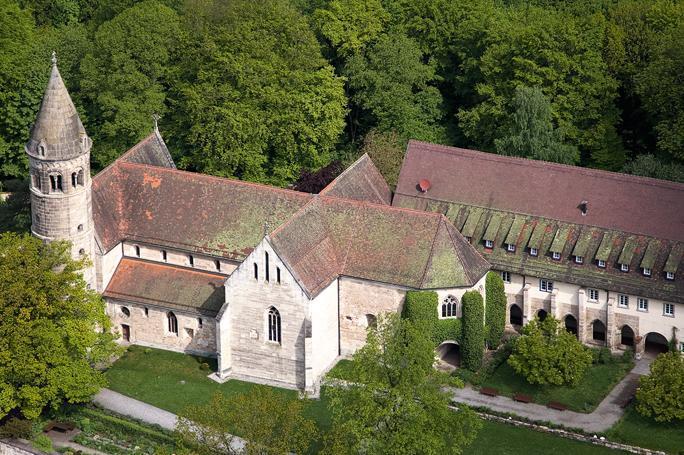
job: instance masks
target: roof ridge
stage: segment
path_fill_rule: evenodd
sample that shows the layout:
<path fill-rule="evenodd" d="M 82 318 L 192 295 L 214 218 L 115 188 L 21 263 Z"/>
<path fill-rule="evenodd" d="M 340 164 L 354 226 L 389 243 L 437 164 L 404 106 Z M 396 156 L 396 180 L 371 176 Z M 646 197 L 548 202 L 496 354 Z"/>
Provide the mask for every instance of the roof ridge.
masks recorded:
<path fill-rule="evenodd" d="M 160 263 L 155 261 L 138 258 L 134 258 L 125 256 L 119 261 L 119 265 L 117 265 L 117 269 L 124 261 L 143 264 L 164 269 L 168 269 L 179 270 L 189 273 L 198 275 L 209 276 L 213 278 L 219 278 L 224 279 L 228 276 L 221 274 L 215 273 L 208 271 L 194 268 L 190 268 L 175 264 L 164 263 Z"/>
<path fill-rule="evenodd" d="M 147 168 L 156 171 L 175 173 L 177 173 L 189 176 L 195 176 L 202 179 L 218 180 L 221 181 L 234 183 L 242 185 L 263 188 L 271 191 L 285 193 L 300 196 L 306 198 L 311 198 L 312 194 L 302 192 L 255 182 L 251 182 L 234 178 L 215 176 L 213 175 L 166 167 L 154 166 L 142 163 L 120 162 L 119 166 L 129 167 Z"/>
<path fill-rule="evenodd" d="M 352 169 L 356 167 L 364 158 L 369 158 L 368 154 L 364 153 L 355 161 L 336 177 L 323 188 L 318 194 L 322 196 L 334 186 L 338 180 L 346 174 Z"/>
<path fill-rule="evenodd" d="M 684 191 L 684 184 L 671 181 L 636 175 L 566 164 L 515 156 L 501 155 L 491 152 L 482 151 L 421 141 L 411 139 L 407 148 L 407 153 L 411 148 L 411 144 L 420 144 L 431 152 L 464 156 L 473 155 L 480 159 L 518 165 L 532 165 L 538 167 L 550 168 L 591 176 L 615 179 L 621 179 L 626 178 L 635 182 L 653 186 L 661 186 Z M 402 171 L 406 159 L 402 164 Z"/>
<path fill-rule="evenodd" d="M 347 199 L 335 196 L 317 195 L 318 196 L 325 200 L 330 199 L 339 201 L 343 201 L 350 204 L 360 206 L 372 206 L 378 208 L 394 211 L 394 210 L 399 211 L 412 212 L 416 214 L 422 215 L 435 216 L 440 214 L 436 212 L 428 211 L 396 206 L 391 205 L 381 204 L 364 200 Z"/>
<path fill-rule="evenodd" d="M 340 269 L 340 276 L 346 269 L 347 261 L 348 259 L 350 250 L 353 243 L 353 236 L 348 236 L 346 248 L 342 265 Z M 354 224 L 357 224 L 360 216 L 361 216 L 361 211 L 357 211 L 354 216 L 353 220 Z"/>
<path fill-rule="evenodd" d="M 457 240 L 447 227 L 446 231 L 451 241 L 455 251 L 460 263 L 464 263 L 464 258 L 461 253 L 461 251 L 456 244 Z M 480 258 L 488 264 L 490 262 L 480 254 L 470 243 L 465 241 L 465 237 L 463 243 L 466 244 L 467 242 L 467 247 L 472 249 L 476 254 Z M 445 225 L 451 225 L 457 233 L 463 237 L 458 230 L 445 215 L 441 214 L 442 218 L 444 221 Z M 471 273 L 471 268 L 464 267 L 464 270 L 468 277 L 469 282 L 473 282 L 473 277 Z"/>
<path fill-rule="evenodd" d="M 306 209 L 316 201 L 318 201 L 318 197 L 314 194 L 311 198 L 296 211 L 284 222 L 282 223 L 269 233 L 269 237 L 272 237 L 276 235 L 294 220 Z M 306 194 L 311 195 L 308 193 L 301 193 Z"/>
<path fill-rule="evenodd" d="M 430 249 L 429 253 L 419 284 L 420 288 L 424 288 L 425 279 L 430 265 L 431 265 L 436 241 L 438 236 L 441 223 L 441 219 L 437 219 L 437 226 L 432 240 Z"/>

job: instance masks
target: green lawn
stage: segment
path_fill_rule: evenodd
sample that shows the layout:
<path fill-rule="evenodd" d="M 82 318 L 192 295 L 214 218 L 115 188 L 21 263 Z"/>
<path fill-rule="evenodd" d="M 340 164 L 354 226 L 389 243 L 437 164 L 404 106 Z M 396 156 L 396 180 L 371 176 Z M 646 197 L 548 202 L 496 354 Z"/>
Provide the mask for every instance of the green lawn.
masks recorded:
<path fill-rule="evenodd" d="M 177 413 L 190 404 L 206 403 L 214 393 L 232 394 L 245 392 L 253 388 L 262 388 L 267 387 L 234 380 L 219 384 L 207 378 L 209 372 L 199 368 L 207 359 L 166 351 L 132 346 L 106 373 L 111 389 L 169 411 Z M 469 454 L 541 454 L 559 450 L 575 454 L 594 454 L 609 453 L 608 449 L 553 436 L 535 431 L 492 422 L 484 421 L 484 427 L 473 445 L 464 451 Z M 305 409 L 308 416 L 317 422 L 318 428 L 325 432 L 330 426 L 330 417 L 327 407 L 327 402 L 324 394 L 320 400 L 308 400 Z M 295 399 L 297 393 L 289 390 L 274 389 Z M 347 372 L 350 366 L 344 362 L 335 371 Z M 212 369 L 216 367 L 215 362 L 209 361 Z"/>
<path fill-rule="evenodd" d="M 521 393 L 533 396 L 536 403 L 545 404 L 551 401 L 556 401 L 567 405 L 569 409 L 580 412 L 592 412 L 601 401 L 632 367 L 631 363 L 616 362 L 609 364 L 593 364 L 587 371 L 585 375 L 578 385 L 574 387 L 564 386 L 541 386 L 529 384 L 509 366 L 507 362 L 503 362 L 482 384 L 483 387 L 492 387 L 498 389 L 501 394 L 511 396 L 516 393 Z"/>
<path fill-rule="evenodd" d="M 647 448 L 664 451 L 673 454 L 684 454 L 684 421 L 680 421 L 675 423 L 660 423 L 648 418 L 644 417 L 637 413 L 633 406 L 629 406 L 625 415 L 607 434 L 610 439 Z"/>

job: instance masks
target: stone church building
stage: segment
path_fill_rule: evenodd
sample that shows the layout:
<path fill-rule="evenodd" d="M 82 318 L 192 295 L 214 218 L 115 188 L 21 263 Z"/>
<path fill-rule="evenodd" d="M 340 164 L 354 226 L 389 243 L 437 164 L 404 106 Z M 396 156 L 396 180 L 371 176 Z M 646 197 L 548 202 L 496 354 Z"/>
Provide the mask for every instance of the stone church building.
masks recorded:
<path fill-rule="evenodd" d="M 53 60 L 52 74 L 26 148 L 31 172 L 32 233 L 42 240 L 70 239 L 73 257 L 89 256 L 94 266 L 83 272 L 88 285 L 104 294 L 109 315 L 123 342 L 217 357 L 220 379 L 234 378 L 312 391 L 328 368 L 363 345 L 367 329 L 381 313 L 400 311 L 406 290 L 434 290 L 439 294 L 438 317 L 460 317 L 460 297 L 470 289 L 484 293 L 484 277 L 491 268 L 503 274 L 509 301 L 509 325 L 517 327 L 536 315 L 555 314 L 586 343 L 606 344 L 616 350 L 630 345 L 642 350 L 650 332 L 669 339 L 674 330 L 684 329 L 684 285 L 679 272 L 684 250 L 684 185 L 599 171 L 511 158 L 411 141 L 394 195 L 367 155 L 358 160 L 317 195 L 177 170 L 158 129 L 94 177 L 90 172 L 90 141 Z"/>

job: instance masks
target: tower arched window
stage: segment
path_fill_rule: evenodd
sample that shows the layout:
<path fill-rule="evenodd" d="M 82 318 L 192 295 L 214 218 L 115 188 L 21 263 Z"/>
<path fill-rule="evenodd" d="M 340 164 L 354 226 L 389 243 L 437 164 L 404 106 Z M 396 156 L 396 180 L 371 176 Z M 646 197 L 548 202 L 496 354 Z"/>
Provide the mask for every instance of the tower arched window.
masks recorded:
<path fill-rule="evenodd" d="M 268 340 L 274 342 L 281 343 L 281 319 L 280 315 L 278 311 L 275 307 L 270 307 L 268 314 Z"/>
<path fill-rule="evenodd" d="M 62 179 L 62 175 L 60 174 L 54 174 L 50 175 L 50 181 L 51 189 L 53 192 L 58 191 L 63 191 Z"/>
<path fill-rule="evenodd" d="M 445 298 L 442 304 L 441 309 L 441 315 L 443 318 L 450 317 L 457 317 L 457 309 L 458 301 L 455 296 L 450 295 Z"/>
<path fill-rule="evenodd" d="M 39 155 L 44 157 L 45 155 L 45 146 L 43 145 L 39 145 L 38 149 Z"/>
<path fill-rule="evenodd" d="M 39 174 L 37 173 L 36 173 L 32 175 L 34 187 L 38 189 L 39 191 L 42 190 L 41 183 L 41 179 Z"/>
<path fill-rule="evenodd" d="M 77 175 L 77 181 L 78 185 L 83 186 L 84 184 L 84 171 L 83 169 L 79 169 Z"/>
<path fill-rule="evenodd" d="M 176 317 L 174 313 L 172 312 L 168 312 L 167 315 L 168 332 L 173 334 L 177 336 L 178 334 L 178 322 Z"/>
<path fill-rule="evenodd" d="M 71 177 L 71 183 L 73 188 L 75 188 L 77 185 L 77 172 L 72 172 Z"/>

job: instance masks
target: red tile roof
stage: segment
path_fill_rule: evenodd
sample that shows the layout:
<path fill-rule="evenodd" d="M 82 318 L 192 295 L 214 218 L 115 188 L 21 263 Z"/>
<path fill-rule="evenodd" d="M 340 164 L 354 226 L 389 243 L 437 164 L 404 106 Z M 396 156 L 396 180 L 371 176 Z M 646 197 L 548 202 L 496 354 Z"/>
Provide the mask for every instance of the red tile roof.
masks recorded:
<path fill-rule="evenodd" d="M 387 205 L 391 205 L 391 191 L 385 180 L 377 169 L 368 155 L 366 153 L 348 168 L 319 193 L 321 195 L 368 202 Z"/>
<path fill-rule="evenodd" d="M 460 203 L 550 218 L 562 221 L 611 229 L 666 239 L 684 241 L 684 184 L 622 174 L 492 154 L 410 140 L 399 178 L 395 201 L 405 196 Z M 422 179 L 428 179 L 432 186 L 424 194 L 416 187 Z M 588 213 L 584 217 L 578 207 L 582 201 L 588 201 Z"/>
<path fill-rule="evenodd" d="M 121 300 L 144 304 L 157 305 L 169 308 L 200 313 L 214 317 L 221 307 L 225 299 L 224 288 L 225 276 L 202 271 L 128 258 L 122 258 L 112 278 L 105 291 L 104 296 Z"/>
<path fill-rule="evenodd" d="M 309 296 L 314 297 L 338 276 L 342 275 L 418 289 L 469 287 L 479 280 L 489 268 L 489 264 L 463 238 L 443 215 L 362 202 L 319 196 L 304 207 L 294 216 L 271 234 L 270 241 L 277 253 L 288 266 Z"/>

